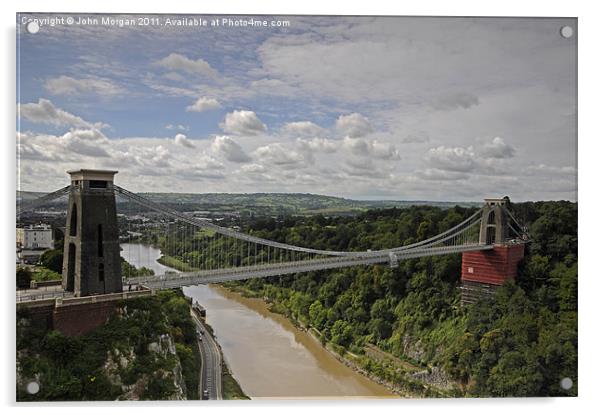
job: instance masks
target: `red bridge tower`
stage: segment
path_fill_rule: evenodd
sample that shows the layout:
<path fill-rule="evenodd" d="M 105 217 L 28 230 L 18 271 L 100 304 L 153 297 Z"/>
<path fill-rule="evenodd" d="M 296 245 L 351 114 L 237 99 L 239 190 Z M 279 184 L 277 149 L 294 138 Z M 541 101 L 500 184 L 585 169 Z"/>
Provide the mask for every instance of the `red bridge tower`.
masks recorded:
<path fill-rule="evenodd" d="M 507 210 L 508 198 L 501 199 L 485 199 L 485 205 L 483 209 L 480 231 L 479 242 L 486 245 L 493 245 L 492 249 L 480 251 L 464 252 L 462 258 L 462 272 L 461 276 L 462 304 L 470 304 L 485 296 L 492 296 L 497 288 L 505 282 L 516 278 L 518 265 L 524 256 L 525 239 L 512 239 L 509 235 L 509 215 Z"/>

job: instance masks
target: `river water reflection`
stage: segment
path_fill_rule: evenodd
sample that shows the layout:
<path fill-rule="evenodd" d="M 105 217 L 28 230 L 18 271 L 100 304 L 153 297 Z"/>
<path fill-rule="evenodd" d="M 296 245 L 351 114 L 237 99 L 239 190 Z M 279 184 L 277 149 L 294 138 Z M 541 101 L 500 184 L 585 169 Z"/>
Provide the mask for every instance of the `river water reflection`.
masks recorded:
<path fill-rule="evenodd" d="M 207 311 L 207 322 L 213 327 L 218 342 L 222 348 L 225 359 L 245 393 L 254 398 L 276 397 L 280 398 L 329 397 L 394 397 L 387 389 L 358 374 L 337 360 L 306 332 L 298 329 L 284 316 L 270 312 L 263 300 L 246 298 L 215 285 L 184 287 L 184 293 L 199 302 Z M 122 256 L 136 267 L 145 266 L 160 274 L 169 268 L 157 263 L 156 259 L 160 257 L 160 250 L 137 244 L 122 244 Z"/>

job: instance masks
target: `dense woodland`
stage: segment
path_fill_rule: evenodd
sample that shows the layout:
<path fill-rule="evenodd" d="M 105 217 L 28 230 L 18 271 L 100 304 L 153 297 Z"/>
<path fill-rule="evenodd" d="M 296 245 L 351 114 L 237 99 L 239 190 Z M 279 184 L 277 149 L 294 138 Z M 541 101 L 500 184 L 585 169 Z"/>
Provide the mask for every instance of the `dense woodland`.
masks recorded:
<path fill-rule="evenodd" d="M 457 385 L 452 396 L 573 396 L 577 394 L 577 209 L 576 203 L 559 201 L 513 204 L 510 208 L 518 220 L 528 226 L 531 238 L 516 283 L 509 282 L 499 290 L 496 296 L 467 307 L 461 307 L 459 291 L 461 255 L 429 257 L 401 261 L 396 269 L 385 266 L 360 267 L 250 280 L 236 284 L 236 288 L 271 300 L 281 312 L 319 333 L 322 341 L 334 345 L 342 354 L 346 351 L 362 357 L 366 345 L 372 344 L 402 360 L 421 367 L 442 369 Z M 419 241 L 448 229 L 471 215 L 477 209 L 458 207 L 444 209 L 426 206 L 371 210 L 355 216 L 324 216 L 247 219 L 240 224 L 243 231 L 267 239 L 320 249 L 349 250 L 383 249 Z M 211 267 L 214 260 L 209 254 L 221 250 L 229 255 L 228 264 L 253 264 L 256 259 L 238 250 L 219 245 L 230 243 L 224 238 L 211 239 L 207 233 L 199 232 L 186 238 L 170 238 L 181 242 L 166 244 L 165 234 L 158 233 L 143 235 L 142 241 L 160 246 L 166 255 L 163 260 L 167 265 L 186 270 L 199 263 Z M 422 396 L 441 396 L 392 370 L 366 358 L 362 368 Z M 50 251 L 42 261 L 50 269 L 62 262 L 59 251 Z M 575 383 L 569 391 L 560 388 L 560 381 L 567 376 Z M 123 263 L 124 275 L 140 272 Z M 266 256 L 265 251 L 253 255 Z"/>
<path fill-rule="evenodd" d="M 251 280 L 238 284 L 248 291 L 276 302 L 281 310 L 303 324 L 313 327 L 320 332 L 323 340 L 355 354 L 363 354 L 365 344 L 372 343 L 402 359 L 429 367 L 440 367 L 457 382 L 456 396 L 528 396 L 577 395 L 577 205 L 569 202 L 538 202 L 511 205 L 511 209 L 519 221 L 528 225 L 532 241 L 529 245 L 516 282 L 502 286 L 494 299 L 485 300 L 468 307 L 461 307 L 459 290 L 461 255 L 453 255 L 404 260 L 394 269 L 384 266 L 361 267 Z M 260 237 L 318 249 L 349 250 L 381 249 L 419 241 L 442 232 L 471 215 L 476 209 L 456 207 L 449 209 L 422 206 L 403 209 L 398 208 L 368 211 L 355 217 L 326 217 L 318 215 L 309 218 L 259 219 L 247 224 L 244 230 Z M 190 255 L 203 255 L 191 252 L 191 246 L 171 246 L 170 254 L 183 262 L 190 261 Z M 368 362 L 366 369 L 384 377 L 394 376 Z M 572 378 L 574 385 L 568 392 L 560 387 L 560 380 L 566 377 Z M 246 263 L 249 259 L 239 258 L 237 262 Z"/>

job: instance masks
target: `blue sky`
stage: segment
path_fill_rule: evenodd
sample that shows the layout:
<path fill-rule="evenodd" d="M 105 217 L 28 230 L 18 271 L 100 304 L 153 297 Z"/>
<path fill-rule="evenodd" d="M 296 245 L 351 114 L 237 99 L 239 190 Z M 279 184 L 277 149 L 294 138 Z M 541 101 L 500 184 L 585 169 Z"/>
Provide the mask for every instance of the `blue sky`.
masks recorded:
<path fill-rule="evenodd" d="M 576 199 L 576 35 L 568 40 L 559 35 L 563 25 L 577 26 L 573 19 L 512 19 L 254 16 L 258 19 L 290 21 L 287 28 L 177 27 L 110 27 L 102 25 L 42 25 L 36 35 L 18 30 L 19 71 L 18 76 L 20 187 L 26 190 L 52 190 L 66 182 L 65 170 L 84 167 L 117 168 L 119 183 L 135 191 L 311 192 L 357 198 L 472 200 L 509 194 L 515 200 Z M 52 16 L 80 18 L 75 15 L 25 15 L 25 20 Z M 183 17 L 159 15 L 160 20 Z"/>

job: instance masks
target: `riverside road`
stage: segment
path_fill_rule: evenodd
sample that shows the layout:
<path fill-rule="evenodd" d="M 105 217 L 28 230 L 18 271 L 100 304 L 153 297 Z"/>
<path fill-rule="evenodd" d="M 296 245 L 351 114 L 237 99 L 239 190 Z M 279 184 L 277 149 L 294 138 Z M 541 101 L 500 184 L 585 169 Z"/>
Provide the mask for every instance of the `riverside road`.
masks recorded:
<path fill-rule="evenodd" d="M 202 361 L 202 366 L 200 384 L 200 395 L 201 399 L 218 400 L 222 400 L 221 357 L 221 353 L 213 337 L 208 331 L 206 327 L 193 311 L 192 316 L 196 325 Z M 207 394 L 203 393 L 207 390 Z"/>

